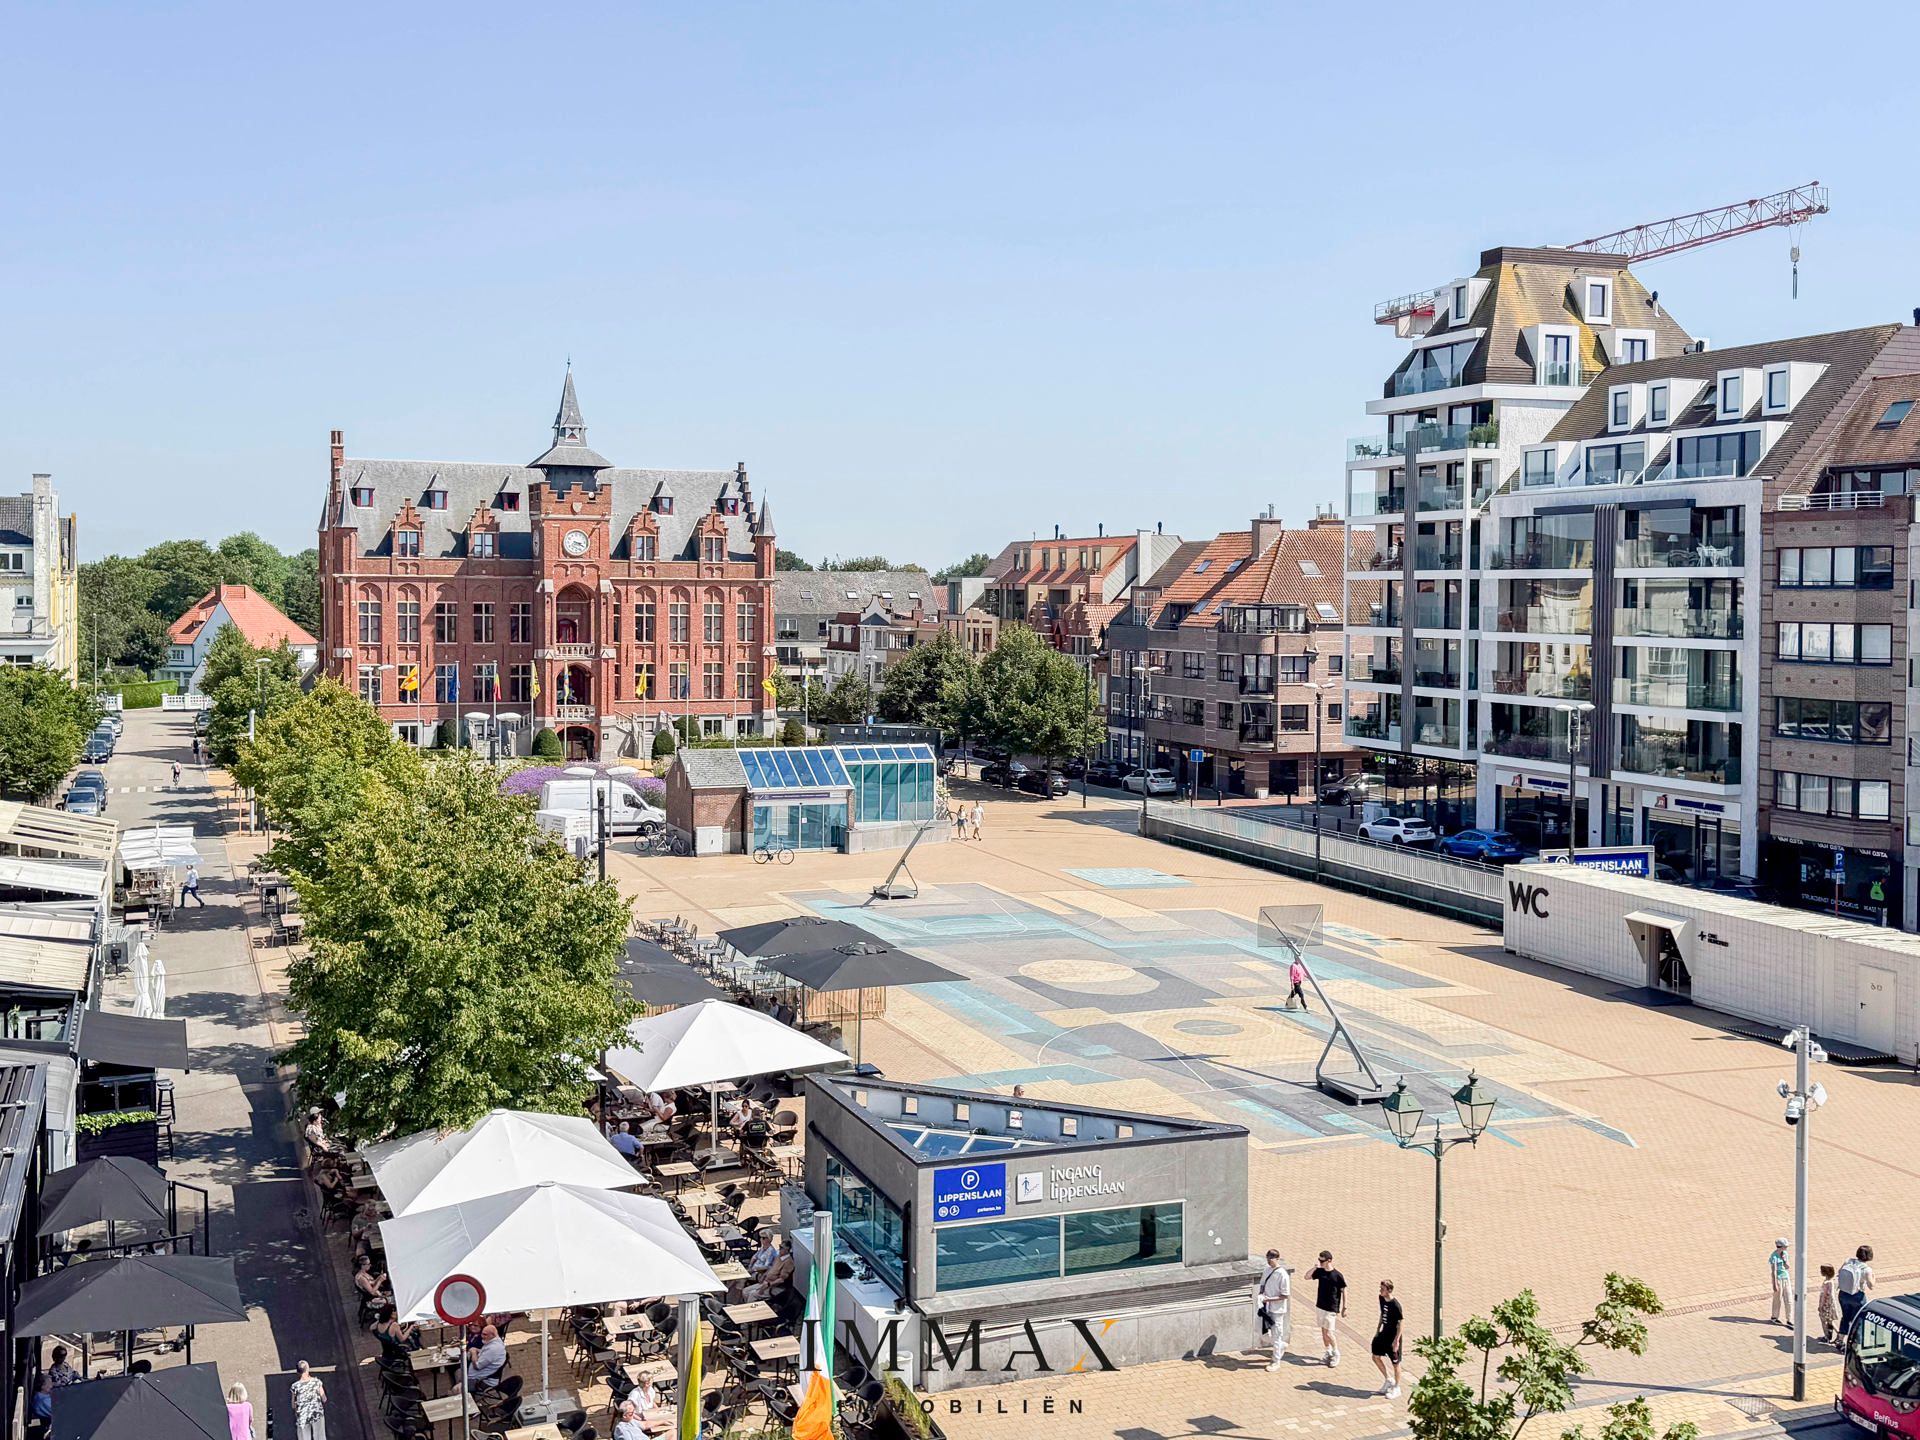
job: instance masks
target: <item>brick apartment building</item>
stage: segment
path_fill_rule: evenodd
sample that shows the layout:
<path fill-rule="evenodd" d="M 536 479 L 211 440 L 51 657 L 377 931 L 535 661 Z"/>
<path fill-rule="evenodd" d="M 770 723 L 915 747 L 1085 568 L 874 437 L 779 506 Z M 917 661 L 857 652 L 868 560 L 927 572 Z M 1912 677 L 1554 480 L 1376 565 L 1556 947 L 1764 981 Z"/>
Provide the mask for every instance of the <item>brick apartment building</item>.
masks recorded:
<path fill-rule="evenodd" d="M 553 728 L 574 758 L 647 753 L 653 732 L 683 718 L 708 736 L 754 734 L 771 727 L 774 711 L 762 683 L 773 667 L 771 596 L 776 541 L 767 505 L 754 503 L 744 464 L 729 472 L 619 469 L 591 449 L 569 371 L 548 449 L 528 465 L 367 459 L 346 456 L 341 431 L 332 433 L 329 485 L 319 531 L 323 668 L 377 706 L 401 737 L 430 744 L 440 723 L 468 717 L 467 738 L 499 734 L 503 745 L 524 753 L 538 728 Z"/>

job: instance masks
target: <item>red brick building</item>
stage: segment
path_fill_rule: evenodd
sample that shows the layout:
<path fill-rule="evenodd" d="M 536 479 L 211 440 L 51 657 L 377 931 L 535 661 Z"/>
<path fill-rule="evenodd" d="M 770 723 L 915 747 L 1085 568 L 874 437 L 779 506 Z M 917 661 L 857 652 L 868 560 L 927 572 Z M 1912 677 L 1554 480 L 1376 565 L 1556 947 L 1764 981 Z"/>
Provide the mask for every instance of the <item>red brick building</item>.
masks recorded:
<path fill-rule="evenodd" d="M 775 538 L 767 505 L 754 503 L 746 471 L 665 471 L 616 468 L 590 448 L 569 372 L 548 450 L 528 465 L 348 458 L 340 431 L 332 432 L 329 488 L 319 531 L 323 669 L 376 705 L 403 738 L 430 744 L 439 722 L 485 714 L 466 728 L 483 742 L 497 716 L 503 742 L 524 753 L 538 728 L 554 728 L 574 758 L 649 753 L 653 731 L 685 717 L 706 735 L 754 734 L 773 725 L 772 699 L 761 687 L 773 667 L 772 607 Z"/>

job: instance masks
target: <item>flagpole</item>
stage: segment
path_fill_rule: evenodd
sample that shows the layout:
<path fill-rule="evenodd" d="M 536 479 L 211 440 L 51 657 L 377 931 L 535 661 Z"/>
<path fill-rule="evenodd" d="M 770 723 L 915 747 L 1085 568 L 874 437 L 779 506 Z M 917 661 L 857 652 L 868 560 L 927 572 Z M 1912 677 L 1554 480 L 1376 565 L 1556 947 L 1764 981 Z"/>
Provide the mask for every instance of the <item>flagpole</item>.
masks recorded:
<path fill-rule="evenodd" d="M 815 1212 L 813 1227 L 813 1250 L 807 1316 L 802 1329 L 801 1371 L 804 1377 L 803 1397 L 791 1428 L 794 1440 L 831 1440 L 834 1409 L 833 1385 L 835 1265 L 833 1247 L 833 1224 L 830 1212 L 823 1210 Z"/>
<path fill-rule="evenodd" d="M 698 1338 L 701 1323 L 697 1296 L 683 1295 L 678 1301 L 679 1317 L 676 1332 L 679 1344 L 677 1360 L 678 1384 L 678 1417 L 677 1434 L 684 1440 L 692 1440 L 699 1435 L 700 1410 L 698 1353 Z"/>

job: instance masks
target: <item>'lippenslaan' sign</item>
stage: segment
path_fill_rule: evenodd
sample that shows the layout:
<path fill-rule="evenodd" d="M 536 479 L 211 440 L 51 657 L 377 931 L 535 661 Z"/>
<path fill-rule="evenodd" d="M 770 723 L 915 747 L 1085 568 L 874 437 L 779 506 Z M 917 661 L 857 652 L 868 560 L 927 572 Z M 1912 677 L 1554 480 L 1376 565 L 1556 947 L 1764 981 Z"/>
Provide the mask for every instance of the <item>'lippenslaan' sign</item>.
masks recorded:
<path fill-rule="evenodd" d="M 1006 1211 L 1006 1166 L 1002 1163 L 948 1167 L 934 1171 L 933 1198 L 935 1223 L 1003 1215 Z"/>

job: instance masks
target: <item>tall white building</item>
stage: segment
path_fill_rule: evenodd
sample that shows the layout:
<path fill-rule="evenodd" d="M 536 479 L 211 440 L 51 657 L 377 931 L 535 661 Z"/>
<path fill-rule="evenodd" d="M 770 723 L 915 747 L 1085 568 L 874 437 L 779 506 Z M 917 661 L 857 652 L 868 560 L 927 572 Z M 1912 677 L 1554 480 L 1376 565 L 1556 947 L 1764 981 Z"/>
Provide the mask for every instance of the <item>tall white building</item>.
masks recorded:
<path fill-rule="evenodd" d="M 28 494 L 0 497 L 0 663 L 15 665 L 44 664 L 77 681 L 78 675 L 77 566 L 77 517 L 60 515 L 50 475 L 35 474 Z"/>

